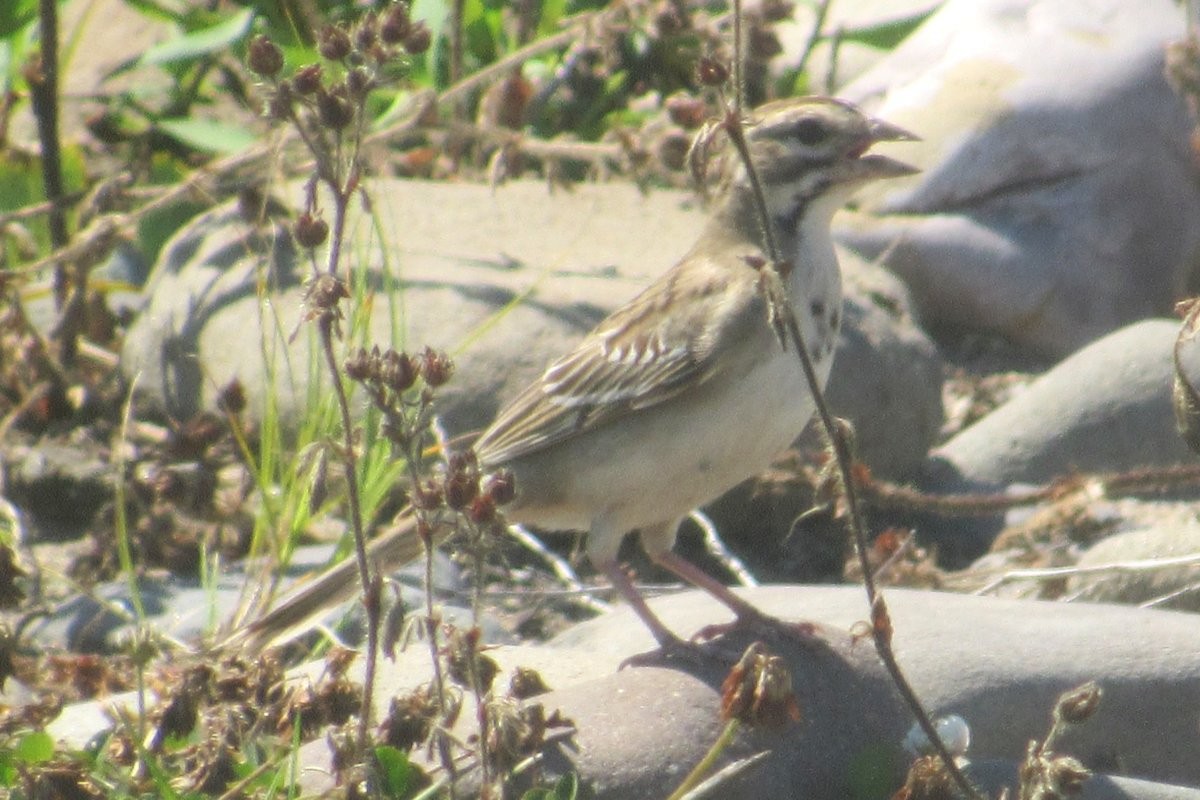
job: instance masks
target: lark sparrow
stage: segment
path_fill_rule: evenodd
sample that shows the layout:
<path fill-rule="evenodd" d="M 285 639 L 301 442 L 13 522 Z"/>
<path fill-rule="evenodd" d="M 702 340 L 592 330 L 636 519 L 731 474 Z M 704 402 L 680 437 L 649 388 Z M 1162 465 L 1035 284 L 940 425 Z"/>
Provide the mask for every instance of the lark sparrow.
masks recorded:
<path fill-rule="evenodd" d="M 608 576 L 663 648 L 683 644 L 654 614 L 616 560 L 624 535 L 636 530 L 650 559 L 713 595 L 744 621 L 761 618 L 758 611 L 716 580 L 671 551 L 679 523 L 690 511 L 767 467 L 771 459 L 795 439 L 815 411 L 796 353 L 784 349 L 769 322 L 760 271 L 770 260 L 749 174 L 736 160 L 712 204 L 710 216 L 693 248 L 670 270 L 607 319 L 503 409 L 474 445 L 482 467 L 509 467 L 516 476 L 517 498 L 503 510 L 509 520 L 551 530 L 586 530 L 588 559 Z M 912 174 L 916 169 L 885 156 L 865 153 L 876 142 L 916 139 L 901 128 L 870 117 L 849 103 L 820 96 L 772 102 L 751 113 L 744 131 L 777 246 L 787 265 L 787 293 L 822 385 L 828 377 L 840 323 L 842 303 L 840 275 L 830 231 L 831 218 L 857 188 L 872 180 Z M 327 602 L 335 593 L 319 579 L 292 602 L 251 626 L 257 638 L 300 613 L 299 605 Z M 414 536 L 400 529 L 372 546 L 372 557 L 390 561 L 418 554 Z M 353 587 L 353 564 L 341 566 L 342 583 Z"/>

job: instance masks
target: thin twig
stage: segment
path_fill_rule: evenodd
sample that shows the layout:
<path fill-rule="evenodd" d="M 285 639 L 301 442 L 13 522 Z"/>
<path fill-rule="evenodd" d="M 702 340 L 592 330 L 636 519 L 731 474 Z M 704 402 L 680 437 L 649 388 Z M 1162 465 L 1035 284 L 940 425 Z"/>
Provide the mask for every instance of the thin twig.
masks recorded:
<path fill-rule="evenodd" d="M 773 309 L 797 354 L 819 419 L 834 454 L 848 512 L 849 526 L 855 541 L 863 582 L 872 616 L 873 639 L 877 651 L 898 690 L 958 787 L 967 796 L 982 800 L 982 796 L 970 783 L 939 735 L 932 720 L 902 672 L 891 648 L 891 624 L 884 599 L 878 592 L 870 562 L 865 522 L 852 470 L 853 458 L 847 437 L 830 411 L 791 303 L 785 296 L 780 308 Z M 758 216 L 771 263 L 767 269 L 777 270 L 785 263 L 773 234 L 761 182 L 752 162 L 739 115 L 732 111 L 726 113 L 724 128 L 734 146 L 751 182 Z M 786 292 L 786 285 L 776 271 L 777 284 Z"/>
<path fill-rule="evenodd" d="M 1155 608 L 1180 597 L 1200 591 L 1200 582 L 1195 582 L 1176 589 L 1172 591 L 1139 604 L 1138 608 Z"/>
<path fill-rule="evenodd" d="M 803 72 L 815 48 L 822 36 L 822 31 L 833 0 L 820 0 L 814 9 L 814 19 L 800 57 L 795 68 L 797 73 Z"/>
<path fill-rule="evenodd" d="M 584 585 L 569 562 L 548 548 L 535 536 L 519 525 L 510 525 L 508 531 L 518 542 L 548 564 L 560 581 L 570 588 L 571 592 L 578 592 L 579 604 L 601 613 L 612 609 L 609 604 L 595 598 Z"/>
<path fill-rule="evenodd" d="M 1133 574 L 1180 567 L 1200 566 L 1200 553 L 1192 553 L 1184 556 L 1144 559 L 1095 565 L 1013 570 L 1007 572 L 975 591 L 974 594 L 980 595 L 989 593 L 1008 583 L 1026 580 L 1054 580 L 1066 577 L 1101 574 Z"/>
<path fill-rule="evenodd" d="M 58 33 L 57 0 L 39 0 L 39 29 L 40 47 L 39 62 L 29 76 L 30 98 L 37 122 L 44 190 L 47 199 L 52 205 L 49 212 L 49 224 L 52 244 L 55 248 L 64 246 L 69 239 L 65 214 L 59 202 L 64 194 L 58 119 Z M 66 298 L 66 275 L 56 276 L 55 295 L 57 305 L 61 308 Z"/>
<path fill-rule="evenodd" d="M 739 585 L 751 587 L 760 586 L 759 582 L 740 558 L 726 547 L 711 519 L 697 508 L 689 514 L 690 519 L 702 530 L 706 551 L 736 578 Z"/>
<path fill-rule="evenodd" d="M 1039 487 L 1008 493 L 993 493 L 935 494 L 873 478 L 858 480 L 858 487 L 866 501 L 873 507 L 935 514 L 943 516 L 989 516 L 1014 508 L 1037 505 L 1063 497 L 1072 491 L 1090 485 L 1098 486 L 1102 495 L 1109 497 L 1200 484 L 1200 464 L 1190 462 L 1165 466 L 1140 467 L 1122 472 L 1067 475 Z"/>
<path fill-rule="evenodd" d="M 735 55 L 732 66 L 732 80 L 734 92 L 734 98 L 733 103 L 735 112 L 740 114 L 745 102 L 744 67 L 744 59 L 740 56 L 744 52 L 742 27 L 743 19 L 742 9 L 740 0 L 734 0 L 732 9 L 733 21 L 733 46 Z"/>

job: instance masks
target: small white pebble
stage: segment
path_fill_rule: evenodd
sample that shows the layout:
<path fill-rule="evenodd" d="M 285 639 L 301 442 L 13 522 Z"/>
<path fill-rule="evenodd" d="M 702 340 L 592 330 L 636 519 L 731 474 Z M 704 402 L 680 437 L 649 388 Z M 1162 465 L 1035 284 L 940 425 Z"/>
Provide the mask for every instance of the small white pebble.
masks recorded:
<path fill-rule="evenodd" d="M 970 745 L 970 728 L 963 717 L 951 714 L 934 720 L 935 729 L 951 754 L 957 758 L 965 755 Z M 924 732 L 915 722 L 904 738 L 903 747 L 913 757 L 930 754 L 933 750 Z"/>

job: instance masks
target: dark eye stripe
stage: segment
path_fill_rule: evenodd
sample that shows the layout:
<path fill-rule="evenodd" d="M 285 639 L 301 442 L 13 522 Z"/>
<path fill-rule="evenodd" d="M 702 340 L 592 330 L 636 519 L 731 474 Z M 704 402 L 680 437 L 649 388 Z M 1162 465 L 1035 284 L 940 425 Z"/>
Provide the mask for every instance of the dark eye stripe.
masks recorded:
<path fill-rule="evenodd" d="M 829 137 L 829 130 L 824 121 L 816 118 L 809 117 L 799 120 L 792 128 L 791 135 L 804 145 L 813 146 L 821 143 Z"/>

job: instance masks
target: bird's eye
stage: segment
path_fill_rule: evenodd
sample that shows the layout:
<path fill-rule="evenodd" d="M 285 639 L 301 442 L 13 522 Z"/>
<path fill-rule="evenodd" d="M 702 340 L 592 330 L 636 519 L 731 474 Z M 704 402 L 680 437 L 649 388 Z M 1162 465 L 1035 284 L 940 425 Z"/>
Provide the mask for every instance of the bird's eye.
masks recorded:
<path fill-rule="evenodd" d="M 809 117 L 797 122 L 793 130 L 793 136 L 802 144 L 809 146 L 814 146 L 821 143 L 827 138 L 829 131 L 824 121 L 817 118 Z"/>

